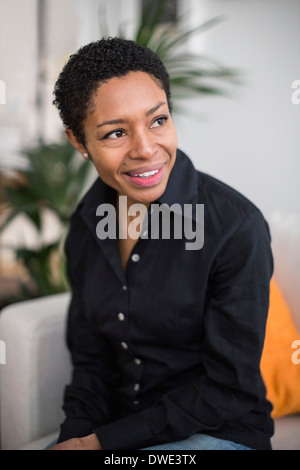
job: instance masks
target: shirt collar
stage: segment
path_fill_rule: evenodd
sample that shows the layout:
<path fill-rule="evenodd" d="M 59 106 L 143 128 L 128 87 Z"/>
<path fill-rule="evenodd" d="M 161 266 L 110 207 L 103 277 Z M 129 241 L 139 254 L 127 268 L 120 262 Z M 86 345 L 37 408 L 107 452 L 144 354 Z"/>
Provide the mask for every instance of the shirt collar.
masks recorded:
<path fill-rule="evenodd" d="M 159 202 L 171 206 L 174 204 L 179 204 L 183 213 L 185 203 L 195 205 L 198 199 L 197 176 L 197 173 L 190 159 L 180 150 L 178 150 L 174 167 L 170 175 L 166 190 L 159 200 Z M 193 210 L 193 219 L 195 214 Z"/>

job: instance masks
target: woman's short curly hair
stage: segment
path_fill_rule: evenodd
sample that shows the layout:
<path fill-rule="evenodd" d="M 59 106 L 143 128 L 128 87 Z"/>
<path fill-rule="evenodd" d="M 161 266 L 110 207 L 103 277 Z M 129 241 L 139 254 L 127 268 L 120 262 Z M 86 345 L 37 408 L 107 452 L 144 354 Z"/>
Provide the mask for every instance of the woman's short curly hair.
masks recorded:
<path fill-rule="evenodd" d="M 71 130 L 79 142 L 85 145 L 84 122 L 91 108 L 94 95 L 100 85 L 112 78 L 124 76 L 133 71 L 141 71 L 149 74 L 156 78 L 159 84 L 164 90 L 166 94 L 170 111 L 171 111 L 171 99 L 169 75 L 164 65 L 160 59 L 153 51 L 130 40 L 119 38 L 102 38 L 83 47 L 70 57 L 59 76 L 54 89 L 55 100 L 53 102 L 57 107 L 65 127 Z"/>

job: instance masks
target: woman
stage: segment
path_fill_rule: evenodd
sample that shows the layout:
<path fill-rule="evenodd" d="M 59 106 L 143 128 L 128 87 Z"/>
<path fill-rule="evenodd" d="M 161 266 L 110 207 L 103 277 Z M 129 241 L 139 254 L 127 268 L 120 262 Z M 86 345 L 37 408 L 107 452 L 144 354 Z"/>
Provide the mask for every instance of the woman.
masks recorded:
<path fill-rule="evenodd" d="M 260 359 L 264 341 L 272 263 L 268 228 L 259 210 L 239 193 L 213 178 L 195 170 L 187 156 L 177 148 L 176 132 L 171 113 L 169 77 L 162 63 L 153 52 L 128 40 L 109 38 L 87 45 L 74 54 L 64 68 L 55 86 L 55 101 L 65 126 L 68 139 L 84 158 L 91 159 L 100 176 L 80 203 L 72 219 L 66 246 L 68 273 L 73 294 L 69 312 L 67 337 L 74 367 L 72 381 L 66 388 L 64 402 L 65 420 L 55 449 L 269 449 L 273 427 L 260 370 Z M 183 225 L 190 223 L 197 236 L 197 227 L 204 232 L 204 243 L 187 247 L 186 231 L 178 231 L 174 225 L 179 216 Z M 162 224 L 167 216 L 170 230 L 165 237 L 161 225 L 152 237 L 153 211 L 162 209 Z M 204 227 L 197 218 L 197 209 L 204 206 Z M 114 223 L 107 215 L 111 207 L 117 219 Z M 137 220 L 135 237 L 129 225 Z M 146 232 L 142 227 L 142 218 L 148 223 Z M 193 207 L 187 214 L 183 210 Z"/>

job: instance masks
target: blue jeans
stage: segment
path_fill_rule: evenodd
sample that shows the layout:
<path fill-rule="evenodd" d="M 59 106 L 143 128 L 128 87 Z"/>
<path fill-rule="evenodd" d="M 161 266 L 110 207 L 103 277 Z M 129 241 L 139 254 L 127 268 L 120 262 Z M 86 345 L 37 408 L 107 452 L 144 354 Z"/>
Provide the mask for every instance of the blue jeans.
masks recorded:
<path fill-rule="evenodd" d="M 255 450 L 248 447 L 229 441 L 220 439 L 203 434 L 198 433 L 186 439 L 181 441 L 158 445 L 146 448 L 139 450 Z M 48 446 L 44 449 L 47 450 L 56 444 L 55 440 Z"/>
<path fill-rule="evenodd" d="M 204 434 L 198 433 L 186 439 L 181 441 L 158 445 L 142 449 L 140 450 L 255 450 L 237 443 L 212 437 Z"/>

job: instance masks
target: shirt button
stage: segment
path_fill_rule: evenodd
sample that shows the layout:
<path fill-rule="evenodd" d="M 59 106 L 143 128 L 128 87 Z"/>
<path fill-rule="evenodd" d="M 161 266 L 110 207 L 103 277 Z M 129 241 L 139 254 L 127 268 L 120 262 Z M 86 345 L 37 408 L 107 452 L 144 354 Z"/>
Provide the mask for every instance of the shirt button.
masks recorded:
<path fill-rule="evenodd" d="M 139 405 L 140 402 L 138 400 L 134 400 L 136 401 L 133 401 L 134 406 L 135 405 Z"/>
<path fill-rule="evenodd" d="M 123 291 L 127 291 L 127 286 L 125 285 L 122 287 Z"/>
<path fill-rule="evenodd" d="M 125 319 L 125 315 L 123 313 L 119 313 L 118 316 L 119 321 L 124 321 Z"/>
<path fill-rule="evenodd" d="M 136 365 L 140 365 L 142 361 L 140 360 L 142 359 L 136 358 L 135 357 L 134 361 Z"/>
<path fill-rule="evenodd" d="M 136 254 L 133 254 L 131 258 L 133 262 L 139 262 L 140 258 L 140 255 Z"/>
<path fill-rule="evenodd" d="M 135 384 L 134 387 L 134 391 L 139 391 L 140 387 L 140 384 Z"/>
<path fill-rule="evenodd" d="M 128 346 L 126 342 L 122 342 L 121 345 L 124 350 L 128 349 Z"/>

